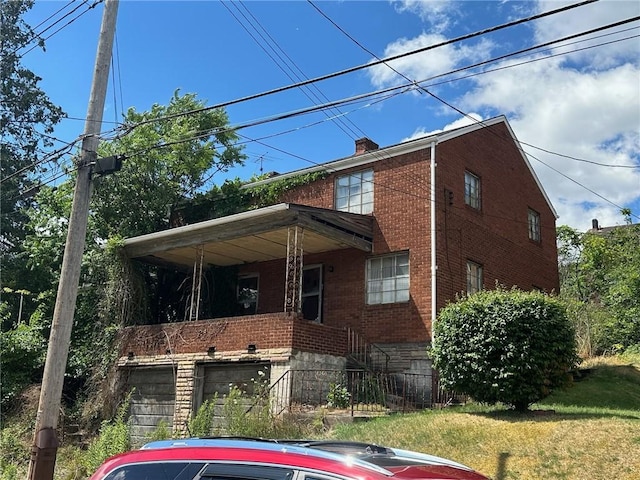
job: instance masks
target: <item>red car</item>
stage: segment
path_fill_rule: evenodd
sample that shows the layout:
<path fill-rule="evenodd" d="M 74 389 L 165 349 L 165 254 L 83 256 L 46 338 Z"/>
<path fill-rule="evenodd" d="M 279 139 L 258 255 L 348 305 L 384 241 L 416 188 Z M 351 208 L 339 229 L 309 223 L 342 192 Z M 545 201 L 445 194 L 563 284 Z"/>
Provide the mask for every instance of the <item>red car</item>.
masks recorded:
<path fill-rule="evenodd" d="M 410 480 L 488 480 L 488 478 L 461 464 L 438 457 L 365 443 L 333 441 L 277 440 L 227 438 L 203 438 L 151 442 L 138 450 L 117 455 L 109 459 L 91 476 L 89 480 Z"/>

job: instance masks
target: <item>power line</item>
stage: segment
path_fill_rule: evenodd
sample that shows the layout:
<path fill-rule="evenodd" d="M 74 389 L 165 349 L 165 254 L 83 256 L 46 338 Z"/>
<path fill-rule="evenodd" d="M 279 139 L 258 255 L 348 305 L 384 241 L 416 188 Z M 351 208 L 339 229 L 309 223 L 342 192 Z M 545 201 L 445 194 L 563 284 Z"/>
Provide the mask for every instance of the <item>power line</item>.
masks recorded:
<path fill-rule="evenodd" d="M 278 93 L 321 81 L 326 80 L 402 58 L 420 53 L 447 45 L 483 35 L 528 22 L 566 11 L 596 2 L 597 0 L 585 0 L 585 1 L 516 20 L 444 41 L 439 43 L 424 47 L 376 61 L 352 67 L 325 75 L 300 82 L 258 93 L 210 106 L 186 112 L 182 112 L 153 119 L 145 120 L 132 125 L 127 126 L 127 133 L 141 125 L 153 122 L 170 119 L 182 116 L 194 114 L 214 109 L 221 108 Z"/>
<path fill-rule="evenodd" d="M 150 150 L 164 148 L 168 146 L 199 139 L 211 135 L 213 131 L 221 132 L 236 131 L 242 129 L 276 121 L 294 117 L 313 112 L 333 108 L 338 105 L 347 105 L 375 96 L 379 96 L 400 90 L 404 90 L 393 95 L 389 95 L 377 101 L 382 101 L 402 93 L 415 89 L 421 88 L 420 84 L 427 80 L 416 81 L 410 80 L 410 83 L 400 85 L 339 100 L 280 114 L 235 125 L 222 130 L 216 128 L 197 132 L 195 134 L 185 138 L 176 140 L 167 144 L 160 144 L 138 151 L 133 154 L 128 154 L 131 156 L 143 153 Z M 477 123 L 477 120 L 438 97 L 434 97 L 466 117 Z M 297 130 L 301 128 L 306 128 L 306 126 L 293 129 L 272 136 L 275 136 Z M 474 64 L 458 70 L 473 68 L 478 64 Z M 592 32 L 591 30 L 577 35 L 586 35 Z M 555 43 L 565 41 L 566 37 L 561 39 L 556 40 Z M 529 50 L 540 48 L 540 46 L 536 46 L 525 50 Z M 503 55 L 496 59 L 504 59 L 507 55 Z M 522 53 L 522 50 L 511 54 L 514 55 Z M 447 81 L 449 82 L 458 80 L 461 78 L 456 78 Z M 594 48 L 599 45 L 595 45 L 586 48 Z M 543 45 L 547 46 L 552 42 L 548 42 Z M 431 78 L 436 78 L 443 75 L 439 75 Z M 484 64 L 490 61 L 480 62 Z M 154 120 L 150 118 L 150 123 Z"/>
<path fill-rule="evenodd" d="M 68 26 L 77 20 L 100 3 L 101 3 L 105 0 L 96 0 L 93 4 L 89 5 L 87 9 L 80 13 L 76 16 L 63 25 L 48 36 L 41 40 L 44 42 L 49 39 Z M 23 57 L 40 45 L 36 44 L 20 55 Z M 81 5 L 77 7 L 73 11 L 77 10 L 81 6 L 87 3 L 87 0 L 85 0 Z M 64 15 L 66 16 L 62 18 L 64 18 L 68 15 Z M 49 27 L 48 26 L 47 31 Z"/>
<path fill-rule="evenodd" d="M 32 35 L 28 38 L 19 46 L 12 51 L 10 55 L 15 55 L 20 49 L 25 47 L 33 41 L 37 39 L 45 32 L 66 17 L 74 12 L 83 5 L 81 4 L 71 11 L 66 14 L 44 30 L 40 32 L 36 32 L 37 29 L 53 18 L 68 7 L 76 1 L 74 0 L 70 0 L 69 2 L 48 17 L 44 20 L 34 27 L 30 29 Z M 87 2 L 87 0 L 83 0 L 83 4 Z"/>
<path fill-rule="evenodd" d="M 397 93 L 394 95 L 382 98 L 372 103 L 376 103 L 387 99 L 398 94 L 415 89 L 416 83 L 423 83 L 429 80 L 449 75 L 451 72 L 442 74 L 420 81 L 392 87 L 351 97 L 324 105 L 312 107 L 312 111 L 319 108 L 333 108 L 334 105 L 345 105 L 349 103 L 354 103 L 376 95 L 381 95 L 395 91 L 405 89 L 405 91 Z M 575 50 L 568 52 L 564 52 L 519 63 L 484 71 L 467 76 L 459 77 L 435 84 L 431 84 L 430 86 L 442 84 L 467 78 L 469 77 L 492 72 L 498 70 L 515 67 L 520 65 L 553 57 L 567 54 L 600 46 L 605 45 L 612 42 L 610 42 L 588 46 L 583 49 Z M 281 135 L 322 123 L 321 121 L 303 126 L 269 135 L 262 138 L 269 138 Z M 207 131 L 197 132 L 197 135 L 182 139 L 172 143 L 172 144 L 185 142 L 198 139 L 207 135 L 212 131 L 208 130 Z M 130 154 L 128 156 L 138 155 L 152 149 L 158 149 L 170 146 L 162 143 L 147 149 Z M 524 51 L 520 49 L 520 51 L 505 55 L 486 61 L 480 63 L 484 64 L 508 57 L 520 54 Z M 454 71 L 457 72 L 477 67 L 479 64 L 474 64 L 463 67 Z M 552 42 L 546 42 L 543 46 L 547 46 L 551 43 L 557 43 L 565 41 L 565 37 Z M 245 128 L 252 125 L 245 124 L 245 126 L 240 125 L 235 127 L 232 127 L 228 130 L 232 130 L 235 128 Z M 536 46 L 524 50 L 529 51 L 541 48 L 541 44 Z M 600 37 L 623 32 L 631 29 L 628 29 L 600 36 Z M 284 114 L 292 117 L 297 116 L 295 111 L 289 114 Z M 72 117 L 66 117 L 67 119 L 80 120 L 84 120 L 84 119 Z M 559 156 L 565 156 L 557 153 L 545 150 L 548 153 L 555 154 Z M 588 31 L 577 35 L 586 35 L 592 31 Z M 309 113 L 303 110 L 302 109 L 298 114 Z M 539 147 L 536 147 L 530 144 L 526 144 L 526 145 L 543 150 Z M 259 123 L 267 123 L 267 120 L 260 120 Z M 277 118 L 271 117 L 271 121 L 279 120 Z M 618 165 L 602 165 L 605 166 L 612 166 L 623 167 Z M 50 137 L 58 141 L 63 142 L 55 137 Z M 367 108 L 370 105 L 366 105 L 360 108 Z M 622 39 L 614 41 L 617 42 L 623 40 Z M 636 37 L 628 37 L 632 39 Z M 628 167 L 632 169 L 636 167 Z"/>
<path fill-rule="evenodd" d="M 394 68 L 387 64 L 387 62 L 382 62 L 387 66 L 407 80 L 415 84 L 418 88 L 467 118 L 471 119 L 475 123 L 480 124 L 484 129 L 487 126 L 481 121 L 476 120 L 467 113 L 447 102 L 420 85 L 416 82 Z M 610 204 L 620 209 L 624 208 L 601 195 L 565 174 L 547 164 L 538 158 L 524 151 L 519 145 L 518 148 L 522 153 L 531 157 L 571 181 Z M 311 0 L 307 0 L 315 9 L 358 46 L 379 60 L 378 57 L 340 27 L 315 5 Z M 585 33 L 587 34 L 602 30 L 609 27 L 600 27 Z M 585 34 L 583 33 L 567 37 L 567 39 L 572 39 Z M 623 22 L 635 21 L 640 17 L 636 17 L 633 19 L 626 20 Z M 546 43 L 541 46 L 548 46 L 549 42 Z M 549 153 L 556 153 L 554 152 L 546 151 Z M 496 134 L 498 138 L 502 137 Z M 622 24 L 618 23 L 615 26 Z"/>
<path fill-rule="evenodd" d="M 308 78 L 286 52 L 260 23 L 258 19 L 254 16 L 242 1 L 238 2 L 231 2 L 229 4 L 234 6 L 253 28 L 256 32 L 269 47 L 274 54 L 273 56 L 262 43 L 251 33 L 246 25 L 232 12 L 225 2 L 222 3 L 229 12 L 236 20 L 254 41 L 286 76 L 293 82 Z M 311 87 L 301 87 L 302 93 L 312 102 L 316 103 L 320 101 L 319 95 L 328 100 L 326 96 L 319 90 L 317 86 L 313 85 L 313 87 L 318 94 L 315 93 Z M 342 120 L 338 117 L 334 117 L 336 125 L 349 137 L 353 138 L 354 131 Z M 237 5 L 239 3 L 251 17 L 252 21 L 243 13 Z M 252 20 L 261 28 L 259 29 L 253 25 Z M 330 116 L 326 112 L 325 115 Z"/>

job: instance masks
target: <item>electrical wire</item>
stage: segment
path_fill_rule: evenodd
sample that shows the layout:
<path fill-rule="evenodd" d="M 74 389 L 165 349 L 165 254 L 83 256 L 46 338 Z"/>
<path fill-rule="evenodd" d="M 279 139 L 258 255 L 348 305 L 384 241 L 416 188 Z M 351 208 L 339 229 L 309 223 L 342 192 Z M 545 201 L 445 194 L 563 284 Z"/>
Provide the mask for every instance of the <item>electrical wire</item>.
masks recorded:
<path fill-rule="evenodd" d="M 17 47 L 12 51 L 10 55 L 14 55 L 21 49 L 25 47 L 35 40 L 40 38 L 42 34 L 68 16 L 73 13 L 84 4 L 87 3 L 87 0 L 83 0 L 82 4 L 78 5 L 75 9 L 69 12 L 55 22 L 51 25 L 40 32 L 36 32 L 37 29 L 42 26 L 57 15 L 68 7 L 76 1 L 74 0 L 70 0 L 69 2 L 48 17 L 37 25 L 31 29 L 32 35 L 24 41 L 21 45 Z"/>
<path fill-rule="evenodd" d="M 105 0 L 96 0 L 85 10 L 70 20 L 65 24 L 43 39 L 42 40 L 43 42 L 50 39 L 52 37 L 68 26 L 70 25 L 96 6 Z M 39 44 L 36 44 L 20 55 L 23 57 L 39 46 Z M 80 6 L 84 5 L 88 1 L 86 0 Z M 78 8 L 78 6 L 74 11 Z"/>
<path fill-rule="evenodd" d="M 278 93 L 321 81 L 331 79 L 381 64 L 441 47 L 447 45 L 483 35 L 528 22 L 556 14 L 576 8 L 598 1 L 599 0 L 586 0 L 581 2 L 509 22 L 461 36 L 438 43 L 393 56 L 385 58 L 379 61 L 375 61 L 338 71 L 322 76 L 300 82 L 254 94 L 221 103 L 211 106 L 201 108 L 186 112 L 181 112 L 152 119 L 142 121 L 132 125 L 127 126 L 128 133 L 137 127 L 145 124 L 198 113 L 205 111 L 221 108 Z"/>
<path fill-rule="evenodd" d="M 289 56 L 286 53 L 264 27 L 260 24 L 259 20 L 255 17 L 242 1 L 238 2 L 229 2 L 230 5 L 233 5 L 254 29 L 264 42 L 274 52 L 273 56 L 262 43 L 254 36 L 244 24 L 230 9 L 223 1 L 224 6 L 255 42 L 286 76 L 293 82 L 308 78 Z M 301 88 L 302 93 L 311 101 L 315 103 L 320 101 L 320 95 L 326 100 L 329 99 L 320 91 L 316 85 Z M 356 134 L 351 127 L 337 117 L 336 126 L 351 138 Z M 252 20 L 247 17 L 238 7 L 236 3 L 239 3 L 245 10 Z M 260 30 L 253 25 L 252 19 L 260 28 Z"/>

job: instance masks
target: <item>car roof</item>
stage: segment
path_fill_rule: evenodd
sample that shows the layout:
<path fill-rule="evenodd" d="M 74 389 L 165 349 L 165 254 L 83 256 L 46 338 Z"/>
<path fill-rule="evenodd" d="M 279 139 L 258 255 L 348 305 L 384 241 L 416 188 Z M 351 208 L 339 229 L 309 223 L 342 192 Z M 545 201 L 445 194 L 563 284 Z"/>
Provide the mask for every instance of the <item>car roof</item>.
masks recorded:
<path fill-rule="evenodd" d="M 134 463 L 191 461 L 269 466 L 283 466 L 295 469 L 311 469 L 333 474 L 364 479 L 407 478 L 424 479 L 428 478 L 482 480 L 486 478 L 464 465 L 443 458 L 411 451 L 391 448 L 370 443 L 329 440 L 278 440 L 247 437 L 204 437 L 149 442 L 137 450 L 118 455 L 107 461 L 91 478 L 97 479 L 116 468 Z"/>
<path fill-rule="evenodd" d="M 193 439 L 196 441 L 171 441 L 153 442 L 140 449 L 119 454 L 107 460 L 91 478 L 99 479 L 116 468 L 127 465 L 161 461 L 165 462 L 192 461 L 228 463 L 287 466 L 296 469 L 308 469 L 341 475 L 351 475 L 366 479 L 376 480 L 393 476 L 392 472 L 381 467 L 343 455 L 290 445 L 280 445 L 273 443 L 252 441 L 204 442 Z"/>
<path fill-rule="evenodd" d="M 141 449 L 174 447 L 181 446 L 219 446 L 242 447 L 246 446 L 248 441 L 252 447 L 274 451 L 280 449 L 285 445 L 289 447 L 305 448 L 317 452 L 331 453 L 350 457 L 366 463 L 378 466 L 441 465 L 471 471 L 470 467 L 444 458 L 412 451 L 392 448 L 371 443 L 333 440 L 305 440 L 283 439 L 267 439 L 251 437 L 203 437 L 174 440 L 155 441 L 145 444 Z M 333 456 L 327 458 L 341 458 Z M 306 450 L 300 453 L 307 454 Z M 388 471 L 380 473 L 388 474 Z"/>

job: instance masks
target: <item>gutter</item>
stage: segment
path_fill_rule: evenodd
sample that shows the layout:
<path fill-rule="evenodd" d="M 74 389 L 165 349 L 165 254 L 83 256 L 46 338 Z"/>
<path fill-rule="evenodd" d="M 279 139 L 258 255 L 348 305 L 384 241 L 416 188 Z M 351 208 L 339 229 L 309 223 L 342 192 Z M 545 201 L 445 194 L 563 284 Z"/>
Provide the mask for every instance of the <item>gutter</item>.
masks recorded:
<path fill-rule="evenodd" d="M 431 147 L 430 170 L 430 184 L 431 188 L 430 197 L 430 221 L 431 261 L 431 346 L 433 347 L 435 338 L 434 331 L 436 316 L 437 301 L 436 294 L 437 280 L 436 245 L 436 177 L 435 173 L 436 165 L 436 141 L 431 141 Z"/>

